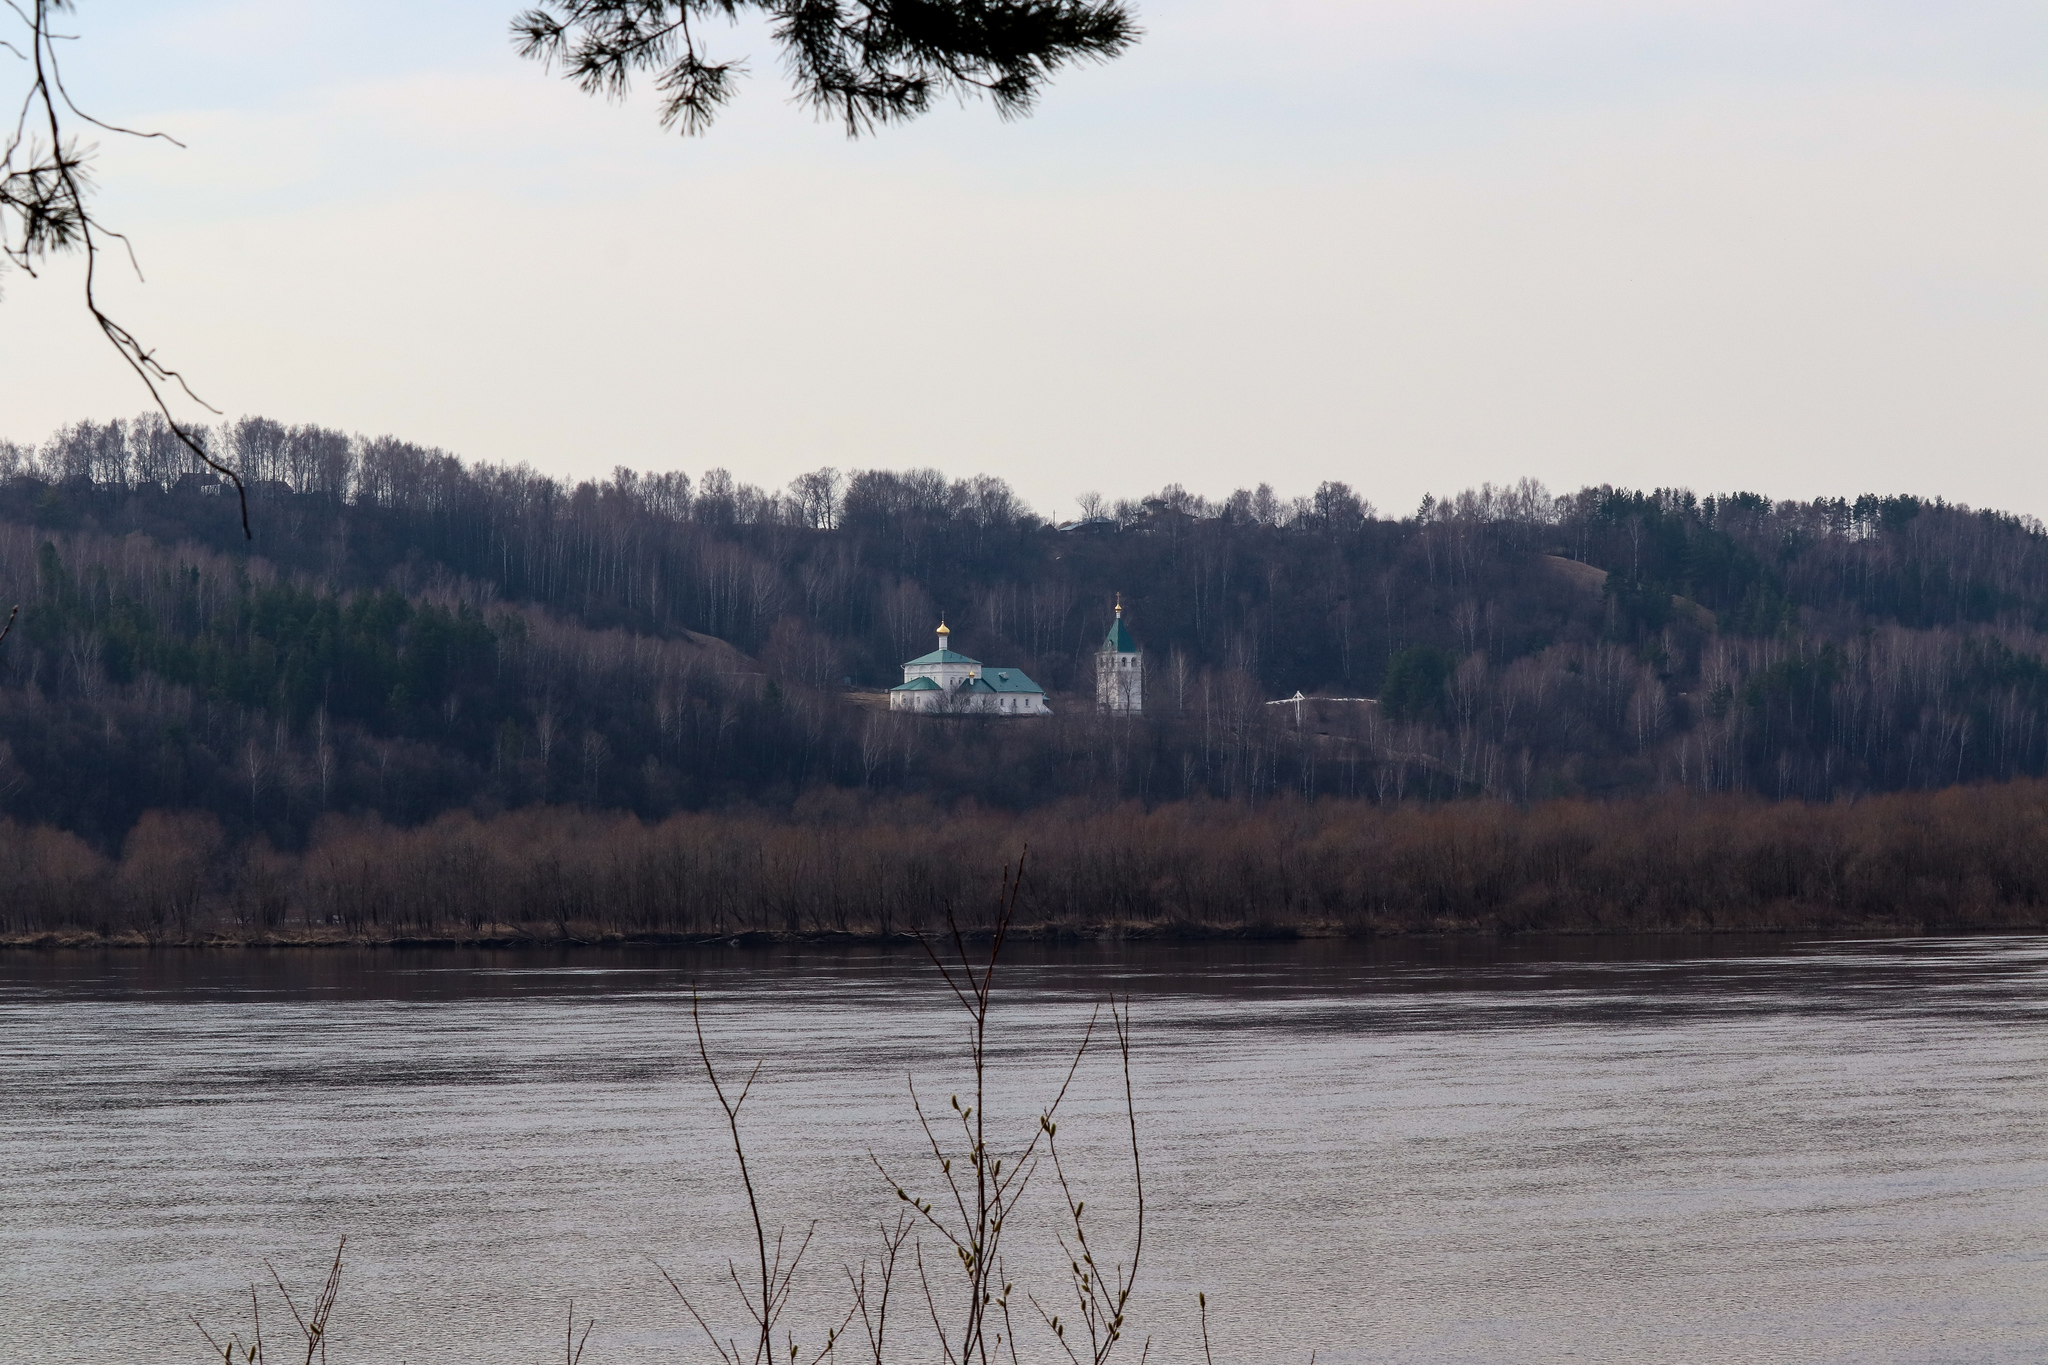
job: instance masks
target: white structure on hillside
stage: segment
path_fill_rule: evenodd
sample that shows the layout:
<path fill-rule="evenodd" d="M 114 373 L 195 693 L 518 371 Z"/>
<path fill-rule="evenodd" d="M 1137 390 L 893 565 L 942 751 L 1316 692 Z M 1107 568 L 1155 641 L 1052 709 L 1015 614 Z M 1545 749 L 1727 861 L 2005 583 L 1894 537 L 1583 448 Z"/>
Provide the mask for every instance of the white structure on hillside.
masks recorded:
<path fill-rule="evenodd" d="M 1115 620 L 1097 656 L 1097 688 L 1098 704 L 1111 712 L 1142 713 L 1143 687 L 1143 655 L 1123 622 L 1120 594 L 1117 599 Z"/>
<path fill-rule="evenodd" d="M 890 710 L 935 714 L 989 714 L 1019 716 L 1048 715 L 1050 710 L 1044 690 L 1020 670 L 1009 668 L 985 668 L 979 661 L 949 648 L 950 629 L 942 622 L 937 629 L 938 649 L 903 664 L 904 682 L 890 690 Z"/>

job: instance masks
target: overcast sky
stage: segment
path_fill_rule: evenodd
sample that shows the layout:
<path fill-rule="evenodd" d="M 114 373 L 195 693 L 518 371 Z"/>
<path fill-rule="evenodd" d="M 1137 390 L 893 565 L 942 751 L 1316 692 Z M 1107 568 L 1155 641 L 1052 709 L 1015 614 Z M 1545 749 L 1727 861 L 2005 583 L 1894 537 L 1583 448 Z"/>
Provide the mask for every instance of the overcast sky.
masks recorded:
<path fill-rule="evenodd" d="M 506 24 L 517 1 L 81 0 L 69 84 L 95 114 L 172 131 L 189 149 L 104 140 L 103 208 L 134 240 L 148 281 L 110 290 L 123 316 L 219 408 L 408 439 L 566 475 L 721 465 L 768 486 L 804 469 L 921 466 L 1005 475 L 1040 512 L 1068 516 L 1079 491 L 1134 497 L 1172 481 L 1215 496 L 1265 479 L 1287 495 L 1343 478 L 1390 513 L 1485 479 L 1756 490 L 1782 497 L 1906 490 L 2048 515 L 2048 7 L 2037 0 L 1149 0 L 1143 43 L 1121 62 L 1067 74 L 1034 118 L 1005 125 L 985 106 L 952 107 L 858 144 L 794 107 L 759 34 L 737 30 L 721 50 L 754 57 L 741 99 L 705 139 L 662 133 L 650 100 L 594 101 L 512 54 Z M 76 306 L 77 272 L 60 264 L 42 281 L 0 275 L 0 435 L 35 441 L 61 422 L 136 412 L 142 395 Z"/>

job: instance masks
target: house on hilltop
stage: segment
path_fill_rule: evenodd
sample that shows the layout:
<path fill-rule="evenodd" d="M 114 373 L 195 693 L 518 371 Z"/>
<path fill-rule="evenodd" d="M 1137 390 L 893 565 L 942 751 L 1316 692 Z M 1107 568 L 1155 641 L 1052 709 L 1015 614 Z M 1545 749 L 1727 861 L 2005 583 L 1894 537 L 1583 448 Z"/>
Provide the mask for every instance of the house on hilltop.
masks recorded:
<path fill-rule="evenodd" d="M 950 629 L 942 622 L 937 629 L 938 649 L 904 664 L 904 682 L 889 691 L 889 710 L 931 714 L 989 714 L 1013 716 L 1041 716 L 1051 714 L 1045 691 L 1018 668 L 985 668 L 980 661 L 950 649 Z"/>

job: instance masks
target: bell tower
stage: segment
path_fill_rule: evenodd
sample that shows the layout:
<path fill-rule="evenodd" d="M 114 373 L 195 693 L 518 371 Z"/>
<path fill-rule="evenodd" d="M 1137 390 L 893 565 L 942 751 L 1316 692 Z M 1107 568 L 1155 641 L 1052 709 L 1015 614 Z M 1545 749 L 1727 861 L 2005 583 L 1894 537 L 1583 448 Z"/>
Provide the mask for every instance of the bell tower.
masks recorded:
<path fill-rule="evenodd" d="M 1122 617 L 1121 593 L 1116 598 L 1115 619 L 1097 655 L 1098 705 L 1112 713 L 1142 713 L 1143 679 L 1143 657 Z"/>

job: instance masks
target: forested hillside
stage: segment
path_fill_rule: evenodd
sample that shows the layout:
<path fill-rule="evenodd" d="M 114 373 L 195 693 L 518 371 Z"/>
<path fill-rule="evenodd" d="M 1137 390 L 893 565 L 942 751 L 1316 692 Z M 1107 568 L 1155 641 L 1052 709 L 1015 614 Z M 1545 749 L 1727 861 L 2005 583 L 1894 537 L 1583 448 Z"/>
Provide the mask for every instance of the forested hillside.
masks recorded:
<path fill-rule="evenodd" d="M 1288 502 L 1261 486 L 1215 501 L 1172 487 L 1061 529 L 1032 514 L 999 478 L 950 481 L 931 471 L 819 471 L 769 493 L 724 473 L 632 472 L 578 485 L 384 439 L 248 419 L 211 432 L 213 447 L 248 477 L 255 542 L 244 543 L 232 493 L 193 473 L 160 422 L 141 420 L 71 427 L 35 447 L 0 444 L 0 609 L 18 600 L 22 615 L 0 650 L 0 813 L 65 829 L 111 853 L 149 808 L 207 810 L 231 833 L 300 848 L 323 812 L 412 824 L 444 811 L 566 804 L 655 815 L 741 803 L 785 809 L 810 789 L 844 788 L 1019 809 L 1063 798 L 1262 801 L 1284 793 L 1374 800 L 1626 795 L 1678 788 L 1814 797 L 2048 773 L 2048 540 L 2032 518 L 1869 494 L 1805 504 L 1674 491 L 1481 489 L 1384 516 L 1341 483 Z M 963 652 L 1028 671 L 1055 695 L 1045 721 L 898 718 L 876 705 L 944 613 Z M 1092 709 L 1092 656 L 1118 592 L 1147 659 L 1147 714 L 1111 720 Z"/>

